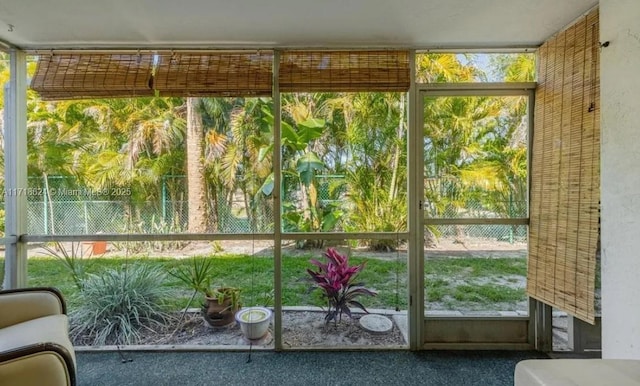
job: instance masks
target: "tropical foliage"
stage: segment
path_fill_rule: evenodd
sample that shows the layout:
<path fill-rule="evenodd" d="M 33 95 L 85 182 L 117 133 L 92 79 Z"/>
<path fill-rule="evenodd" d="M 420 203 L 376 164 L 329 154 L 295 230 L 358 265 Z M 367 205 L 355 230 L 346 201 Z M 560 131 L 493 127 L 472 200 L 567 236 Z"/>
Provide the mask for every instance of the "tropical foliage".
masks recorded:
<path fill-rule="evenodd" d="M 50 184 L 65 184 L 105 193 L 100 200 L 120 203 L 125 207 L 122 231 L 155 230 L 158 223 L 162 232 L 229 232 L 230 221 L 244 220 L 244 232 L 272 231 L 274 178 L 273 161 L 273 101 L 269 98 L 164 98 L 158 97 L 55 101 L 41 101 L 36 93 L 28 91 L 28 174 L 41 180 L 45 192 L 51 193 Z M 283 230 L 293 232 L 398 232 L 407 230 L 407 102 L 403 93 L 283 93 L 281 126 Z M 425 181 L 427 208 L 433 216 L 464 216 L 473 205 L 486 214 L 501 216 L 517 215 L 526 199 L 526 101 L 524 97 L 495 98 L 485 97 L 437 97 L 424 101 Z M 530 55 L 501 55 L 486 63 L 485 73 L 475 62 L 475 55 L 437 54 L 417 55 L 417 79 L 422 82 L 471 82 L 497 78 L 510 81 L 532 81 L 534 65 Z M 49 204 L 48 233 L 58 233 L 54 203 L 68 198 L 51 195 L 44 200 Z M 372 249 L 393 249 L 400 240 L 365 240 Z M 7 79 L 7 67 L 0 57 L 0 82 Z M 164 214 L 151 220 L 143 215 L 146 210 Z M 303 242 L 299 245 L 321 246 L 321 242 Z"/>
<path fill-rule="evenodd" d="M 311 264 L 317 267 L 317 271 L 307 269 L 308 273 L 319 288 L 322 289 L 324 296 L 327 300 L 328 308 L 325 320 L 327 323 L 333 320 L 337 323 L 342 320 L 342 314 L 344 313 L 352 318 L 351 307 L 357 307 L 368 313 L 364 305 L 355 299 L 363 295 L 373 296 L 377 295 L 376 291 L 365 288 L 364 284 L 359 282 L 354 282 L 359 273 L 366 267 L 364 262 L 358 265 L 350 266 L 347 255 L 342 255 L 333 248 L 328 248 L 324 255 L 327 260 L 326 264 L 315 259 L 310 260 Z"/>
<path fill-rule="evenodd" d="M 435 96 L 425 98 L 423 106 L 424 119 L 425 207 L 430 217 L 442 218 L 463 217 L 526 217 L 527 155 L 527 98 L 522 96 Z M 428 82 L 473 82 L 489 78 L 509 82 L 534 80 L 534 63 L 532 57 L 521 55 L 504 55 L 491 58 L 491 74 L 479 73 L 470 56 L 452 66 L 458 57 L 449 54 L 419 55 L 418 64 L 418 77 Z M 455 228 L 457 242 L 464 242 L 464 231 L 461 226 Z"/>

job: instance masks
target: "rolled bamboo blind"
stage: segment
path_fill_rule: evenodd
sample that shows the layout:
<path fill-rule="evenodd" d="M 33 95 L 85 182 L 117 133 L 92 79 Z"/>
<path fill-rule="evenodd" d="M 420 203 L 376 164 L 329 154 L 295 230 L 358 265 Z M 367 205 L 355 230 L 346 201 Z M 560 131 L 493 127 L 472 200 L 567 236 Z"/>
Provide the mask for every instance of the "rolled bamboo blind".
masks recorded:
<path fill-rule="evenodd" d="M 269 51 L 262 51 L 258 52 L 232 52 L 216 53 L 178 52 L 159 55 L 156 73 L 154 79 L 154 88 L 163 96 L 270 96 L 272 92 L 272 75 L 273 53 Z"/>
<path fill-rule="evenodd" d="M 280 92 L 313 92 L 388 91 L 408 91 L 410 83 L 409 56 L 409 51 L 284 51 L 281 56 L 280 63 L 279 82 Z"/>
<path fill-rule="evenodd" d="M 530 233 L 527 292 L 530 296 L 588 322 L 595 323 L 595 295 L 596 257 L 599 236 L 600 164 L 600 128 L 598 14 L 596 10 L 543 44 L 539 50 L 539 65 L 531 164 Z"/>
<path fill-rule="evenodd" d="M 126 54 L 82 53 L 62 54 L 52 53 L 39 55 L 36 71 L 30 86 L 34 90 L 45 100 L 62 99 L 74 99 L 95 98 L 148 96 L 153 94 L 150 84 L 153 62 L 153 54 Z"/>

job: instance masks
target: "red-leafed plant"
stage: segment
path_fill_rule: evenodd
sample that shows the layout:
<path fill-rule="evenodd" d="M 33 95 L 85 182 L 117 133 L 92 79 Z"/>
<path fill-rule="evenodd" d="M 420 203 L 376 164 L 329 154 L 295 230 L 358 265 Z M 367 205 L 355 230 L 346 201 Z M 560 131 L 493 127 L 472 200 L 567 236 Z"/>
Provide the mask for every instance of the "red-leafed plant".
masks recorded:
<path fill-rule="evenodd" d="M 363 295 L 374 296 L 378 294 L 375 291 L 365 288 L 363 283 L 356 283 L 354 281 L 359 272 L 363 270 L 365 266 L 364 262 L 359 265 L 349 266 L 348 258 L 346 255 L 342 255 L 333 248 L 328 248 L 324 255 L 327 259 L 327 263 L 323 263 L 315 259 L 311 259 L 310 262 L 317 267 L 317 271 L 308 268 L 307 271 L 317 285 L 323 290 L 328 302 L 328 312 L 325 318 L 327 323 L 334 319 L 336 323 L 342 319 L 342 314 L 344 313 L 351 317 L 351 306 L 357 307 L 368 313 L 366 309 L 359 301 L 355 300 L 358 296 Z"/>

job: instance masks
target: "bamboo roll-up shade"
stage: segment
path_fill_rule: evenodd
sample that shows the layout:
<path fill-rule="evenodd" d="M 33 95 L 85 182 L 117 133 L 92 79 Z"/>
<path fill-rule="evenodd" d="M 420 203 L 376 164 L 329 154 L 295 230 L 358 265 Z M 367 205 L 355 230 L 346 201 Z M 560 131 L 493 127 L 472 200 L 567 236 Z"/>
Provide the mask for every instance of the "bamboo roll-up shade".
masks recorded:
<path fill-rule="evenodd" d="M 370 91 L 408 91 L 410 83 L 409 52 L 405 51 L 286 51 L 281 54 L 279 74 L 279 89 L 283 92 L 347 92 Z"/>
<path fill-rule="evenodd" d="M 64 54 L 53 53 L 39 55 L 35 74 L 32 79 L 30 87 L 38 93 L 43 100 L 122 97 L 148 96 L 153 94 L 150 84 L 153 62 L 153 54 L 116 54 L 94 53 L 80 53 Z"/>
<path fill-rule="evenodd" d="M 544 43 L 538 51 L 539 65 L 531 162 L 530 232 L 527 291 L 530 296 L 588 322 L 595 323 L 595 295 L 596 257 L 599 236 L 600 166 L 600 128 L 598 14 L 595 10 L 570 27 Z"/>
<path fill-rule="evenodd" d="M 231 52 L 217 53 L 177 52 L 159 55 L 156 73 L 154 79 L 154 88 L 158 91 L 160 96 L 235 96 L 239 97 L 262 96 L 271 96 L 273 79 L 272 80 L 273 51 L 261 51 L 259 52 Z"/>

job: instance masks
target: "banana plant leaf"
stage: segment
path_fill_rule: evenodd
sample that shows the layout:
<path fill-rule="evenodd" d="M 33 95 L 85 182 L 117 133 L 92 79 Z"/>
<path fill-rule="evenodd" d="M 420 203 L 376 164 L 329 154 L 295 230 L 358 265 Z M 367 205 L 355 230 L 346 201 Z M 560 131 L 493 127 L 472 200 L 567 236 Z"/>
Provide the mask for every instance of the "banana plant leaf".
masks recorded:
<path fill-rule="evenodd" d="M 296 165 L 296 170 L 299 174 L 301 180 L 306 186 L 310 185 L 312 181 L 316 171 L 324 169 L 325 165 L 318 157 L 315 153 L 311 152 L 307 152 L 298 159 Z"/>

